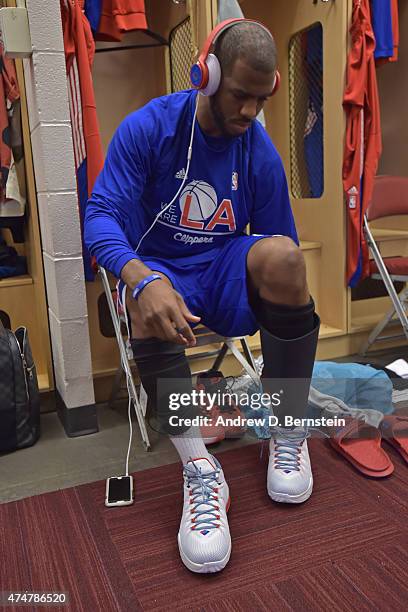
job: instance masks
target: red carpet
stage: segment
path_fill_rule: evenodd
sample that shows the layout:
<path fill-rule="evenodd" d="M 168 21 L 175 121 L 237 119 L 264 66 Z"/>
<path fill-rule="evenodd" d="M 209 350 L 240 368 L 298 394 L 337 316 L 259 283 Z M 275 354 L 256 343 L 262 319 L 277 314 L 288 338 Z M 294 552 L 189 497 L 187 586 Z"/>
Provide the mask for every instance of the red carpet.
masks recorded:
<path fill-rule="evenodd" d="M 316 486 L 311 499 L 302 505 L 290 507 L 270 502 L 266 492 L 266 456 L 259 460 L 260 445 L 236 449 L 219 455 L 230 485 L 232 500 L 229 516 L 234 548 L 230 562 L 221 574 L 203 576 L 190 573 L 179 560 L 176 538 L 182 497 L 180 467 L 176 464 L 135 473 L 136 501 L 133 506 L 109 509 L 104 506 L 104 481 L 37 496 L 0 506 L 0 590 L 68 592 L 70 600 L 69 606 L 46 608 L 78 612 L 156 610 L 245 611 L 261 610 L 295 611 L 338 610 L 405 610 L 408 593 L 408 524 L 407 520 L 408 470 L 396 453 L 386 447 L 396 467 L 394 475 L 380 481 L 364 478 L 321 440 L 311 440 L 310 446 Z M 37 606 L 25 610 L 43 609 Z"/>

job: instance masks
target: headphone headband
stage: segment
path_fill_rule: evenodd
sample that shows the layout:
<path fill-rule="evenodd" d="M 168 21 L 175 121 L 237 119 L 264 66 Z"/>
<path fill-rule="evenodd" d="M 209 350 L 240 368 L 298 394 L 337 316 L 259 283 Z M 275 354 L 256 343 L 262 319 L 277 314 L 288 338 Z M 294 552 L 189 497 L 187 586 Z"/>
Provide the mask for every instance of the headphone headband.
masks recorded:
<path fill-rule="evenodd" d="M 199 57 L 199 61 L 205 62 L 208 56 L 211 46 L 214 45 L 217 39 L 225 30 L 230 28 L 233 25 L 237 23 L 254 23 L 258 25 L 268 32 L 272 39 L 271 33 L 269 31 L 264 25 L 259 22 L 255 20 L 243 18 L 231 18 L 221 22 L 211 31 L 206 40 L 203 48 L 201 52 Z"/>
<path fill-rule="evenodd" d="M 211 31 L 206 40 L 203 48 L 196 63 L 191 67 L 190 76 L 191 82 L 194 87 L 200 90 L 203 95 L 212 95 L 217 91 L 221 78 L 221 68 L 218 59 L 210 50 L 218 38 L 224 31 L 237 23 L 253 23 L 264 29 L 270 36 L 273 41 L 273 36 L 266 26 L 255 20 L 243 18 L 231 18 L 221 22 Z M 276 69 L 273 93 L 277 92 L 280 82 L 280 74 Z"/>

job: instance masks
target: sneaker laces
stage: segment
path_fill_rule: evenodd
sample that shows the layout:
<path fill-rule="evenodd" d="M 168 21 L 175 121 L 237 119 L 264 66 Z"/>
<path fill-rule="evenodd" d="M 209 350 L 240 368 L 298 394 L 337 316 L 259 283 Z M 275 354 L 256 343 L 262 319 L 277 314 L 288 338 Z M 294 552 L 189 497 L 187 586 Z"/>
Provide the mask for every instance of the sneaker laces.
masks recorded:
<path fill-rule="evenodd" d="M 192 505 L 191 514 L 196 516 L 191 518 L 193 525 L 191 530 L 212 529 L 217 528 L 221 525 L 215 523 L 220 520 L 218 500 L 218 478 L 220 474 L 219 469 L 203 474 L 200 469 L 195 463 L 193 459 L 190 460 L 191 467 L 188 463 L 184 468 L 184 474 L 187 479 L 187 488 L 191 489 L 190 498 L 190 504 Z"/>
<path fill-rule="evenodd" d="M 273 436 L 275 442 L 274 457 L 274 465 L 275 469 L 280 469 L 286 472 L 296 471 L 300 471 L 300 457 L 301 447 L 304 441 L 308 436 L 306 430 L 283 430 L 275 427 L 275 432 L 278 434 L 276 438 Z"/>

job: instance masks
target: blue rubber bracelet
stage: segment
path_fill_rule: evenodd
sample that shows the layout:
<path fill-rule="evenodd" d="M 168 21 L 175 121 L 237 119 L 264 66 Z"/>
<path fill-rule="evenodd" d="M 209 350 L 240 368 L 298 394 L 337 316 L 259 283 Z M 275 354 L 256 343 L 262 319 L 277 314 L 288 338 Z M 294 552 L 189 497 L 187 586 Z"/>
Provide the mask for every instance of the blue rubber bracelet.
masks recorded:
<path fill-rule="evenodd" d="M 137 286 L 133 289 L 132 294 L 133 298 L 137 300 L 139 297 L 144 288 L 150 283 L 156 280 L 161 280 L 161 276 L 157 274 L 153 274 L 146 277 L 136 285 Z"/>

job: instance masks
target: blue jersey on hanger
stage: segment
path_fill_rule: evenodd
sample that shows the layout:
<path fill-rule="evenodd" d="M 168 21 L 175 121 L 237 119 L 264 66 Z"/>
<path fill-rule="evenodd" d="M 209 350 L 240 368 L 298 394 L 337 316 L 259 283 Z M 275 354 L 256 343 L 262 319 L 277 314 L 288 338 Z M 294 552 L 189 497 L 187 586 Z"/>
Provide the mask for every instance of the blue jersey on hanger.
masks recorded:
<path fill-rule="evenodd" d="M 376 42 L 374 56 L 376 59 L 382 57 L 392 57 L 394 52 L 394 47 L 392 23 L 391 3 L 390 0 L 371 0 L 372 25 Z"/>
<path fill-rule="evenodd" d="M 213 138 L 204 134 L 196 121 L 189 176 L 178 198 L 170 208 L 165 211 L 142 242 L 137 254 L 146 257 L 163 257 L 196 263 L 212 261 L 218 251 L 227 241 L 244 234 L 249 222 L 253 234 L 284 234 L 298 242 L 290 204 L 286 179 L 281 159 L 264 128 L 256 120 L 243 135 L 233 138 Z M 190 90 L 154 99 L 145 106 L 127 117 L 119 126 L 110 144 L 104 166 L 96 182 L 87 206 L 85 221 L 85 242 L 99 263 L 119 277 L 122 267 L 135 256 L 134 249 L 159 212 L 173 199 L 185 175 L 187 154 L 197 93 Z"/>
<path fill-rule="evenodd" d="M 85 14 L 92 28 L 93 32 L 97 32 L 102 12 L 102 0 L 85 0 L 84 9 Z"/>

